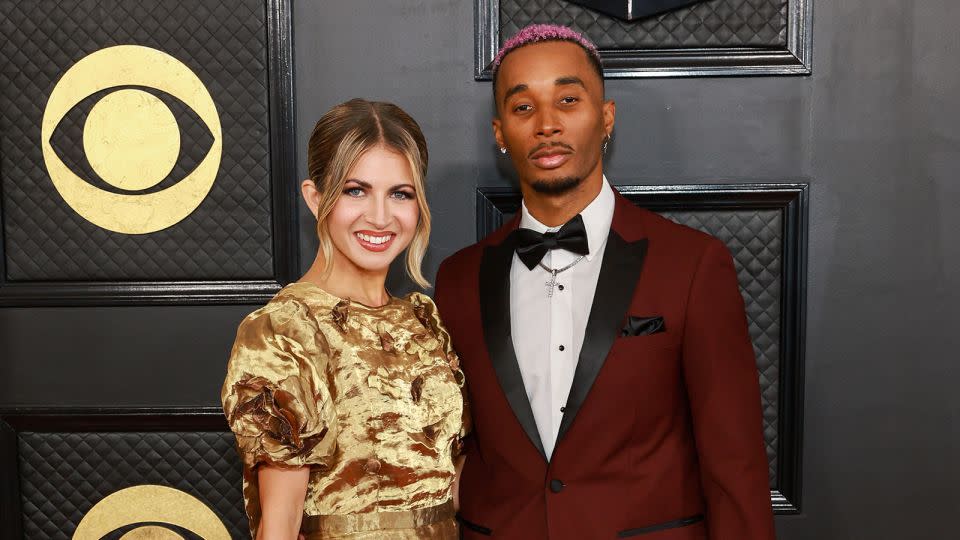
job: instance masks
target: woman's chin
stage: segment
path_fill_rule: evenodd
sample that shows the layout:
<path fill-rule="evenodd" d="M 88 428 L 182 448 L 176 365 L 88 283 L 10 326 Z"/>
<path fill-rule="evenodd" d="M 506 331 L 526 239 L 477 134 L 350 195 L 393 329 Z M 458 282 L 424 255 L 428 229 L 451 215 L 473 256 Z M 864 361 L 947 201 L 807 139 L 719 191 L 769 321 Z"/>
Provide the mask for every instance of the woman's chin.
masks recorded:
<path fill-rule="evenodd" d="M 360 245 L 356 245 L 350 246 L 348 251 L 340 251 L 340 256 L 356 271 L 366 274 L 375 274 L 386 273 L 394 261 L 402 252 L 403 245 L 398 243 L 390 246 L 385 251 L 378 251 L 367 249 Z"/>
<path fill-rule="evenodd" d="M 395 258 L 395 254 L 382 253 L 374 255 L 364 254 L 350 259 L 354 267 L 362 272 L 375 274 L 380 273 L 387 273 L 392 263 Z"/>

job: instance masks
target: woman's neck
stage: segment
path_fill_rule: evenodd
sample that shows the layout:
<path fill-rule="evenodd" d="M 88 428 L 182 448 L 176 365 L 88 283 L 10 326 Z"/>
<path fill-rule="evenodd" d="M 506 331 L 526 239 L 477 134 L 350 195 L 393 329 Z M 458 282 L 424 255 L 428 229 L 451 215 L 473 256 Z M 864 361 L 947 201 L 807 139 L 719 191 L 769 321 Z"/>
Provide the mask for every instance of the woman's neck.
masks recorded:
<path fill-rule="evenodd" d="M 332 295 L 352 300 L 368 306 L 375 307 L 387 304 L 391 298 L 385 289 L 387 271 L 377 272 L 366 271 L 353 265 L 348 261 L 338 261 L 334 259 L 332 267 L 329 272 L 324 275 L 324 262 L 319 252 L 312 265 L 299 281 L 313 283 L 319 286 Z"/>

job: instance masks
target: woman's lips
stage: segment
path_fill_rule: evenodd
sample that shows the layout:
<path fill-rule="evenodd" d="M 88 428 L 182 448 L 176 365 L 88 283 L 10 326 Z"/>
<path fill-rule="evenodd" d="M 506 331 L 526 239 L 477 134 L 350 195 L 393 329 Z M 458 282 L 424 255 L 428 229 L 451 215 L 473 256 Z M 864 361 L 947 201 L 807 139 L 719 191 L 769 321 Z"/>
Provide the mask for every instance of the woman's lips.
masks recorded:
<path fill-rule="evenodd" d="M 360 231 L 353 234 L 357 241 L 362 247 L 370 251 L 377 252 L 381 252 L 388 249 L 396 236 L 394 233 L 380 233 L 364 231 Z"/>

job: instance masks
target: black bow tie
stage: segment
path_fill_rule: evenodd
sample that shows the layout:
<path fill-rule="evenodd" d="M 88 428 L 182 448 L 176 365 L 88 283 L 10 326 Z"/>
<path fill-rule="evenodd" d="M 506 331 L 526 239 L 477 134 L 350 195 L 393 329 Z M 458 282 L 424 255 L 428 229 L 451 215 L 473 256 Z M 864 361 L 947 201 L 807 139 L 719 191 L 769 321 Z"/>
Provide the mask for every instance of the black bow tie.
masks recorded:
<path fill-rule="evenodd" d="M 520 228 L 514 231 L 516 253 L 524 264 L 531 270 L 539 263 L 547 252 L 554 249 L 563 249 L 581 255 L 585 255 L 589 253 L 588 241 L 585 227 L 581 216 L 579 214 L 566 223 L 556 232 L 539 233 L 530 229 Z"/>

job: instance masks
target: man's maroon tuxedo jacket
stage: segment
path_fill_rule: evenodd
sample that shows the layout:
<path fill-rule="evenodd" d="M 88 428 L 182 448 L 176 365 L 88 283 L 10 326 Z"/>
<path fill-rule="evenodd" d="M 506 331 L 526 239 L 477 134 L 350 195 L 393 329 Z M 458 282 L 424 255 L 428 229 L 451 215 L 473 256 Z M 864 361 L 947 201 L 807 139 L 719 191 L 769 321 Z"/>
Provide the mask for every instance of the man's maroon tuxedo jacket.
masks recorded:
<path fill-rule="evenodd" d="M 512 345 L 509 272 L 513 253 L 511 232 L 518 226 L 519 216 L 481 242 L 460 251 L 443 262 L 437 277 L 436 300 L 466 375 L 473 416 L 473 433 L 466 441 L 466 460 L 460 483 L 460 516 L 465 539 L 487 538 L 573 540 L 638 537 L 654 540 L 765 540 L 775 538 L 762 429 L 758 375 L 732 258 L 721 241 L 634 206 L 619 193 L 581 352 L 553 455 L 545 457 Z M 662 316 L 662 329 L 648 322 Z"/>

